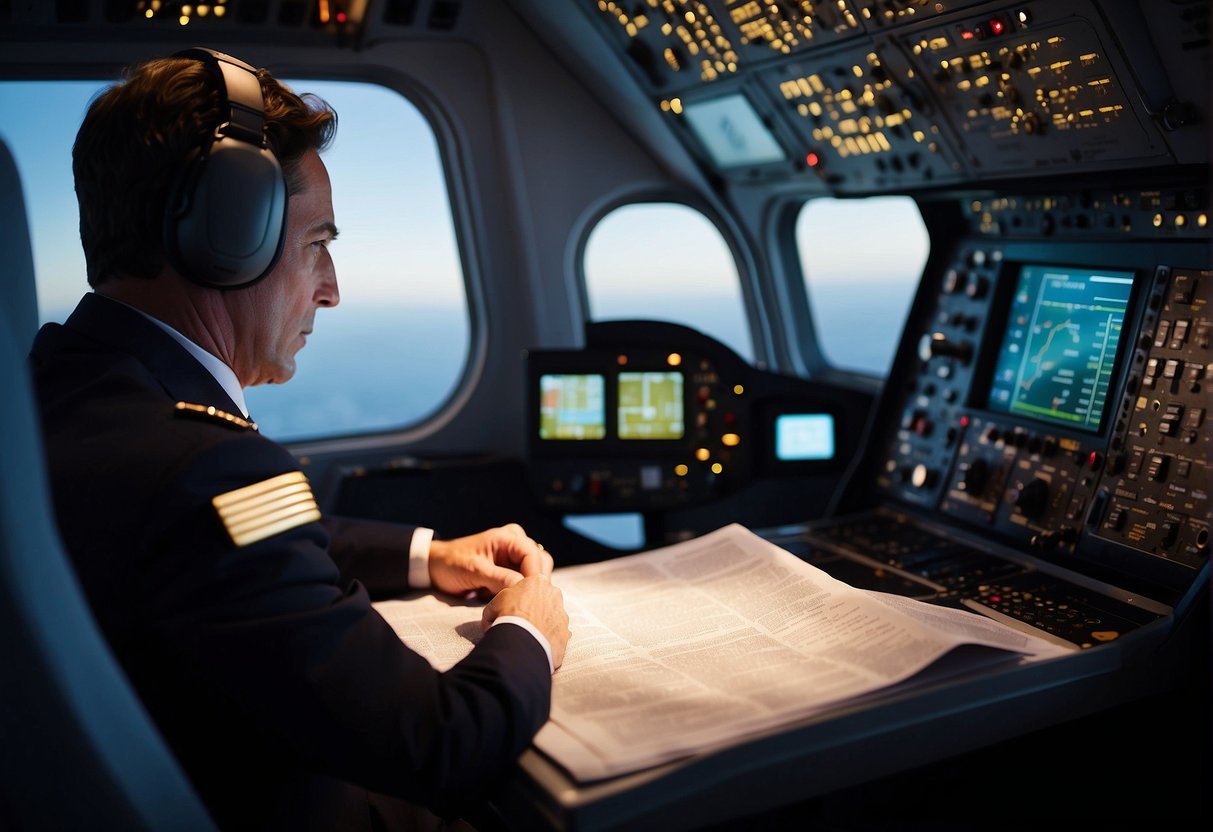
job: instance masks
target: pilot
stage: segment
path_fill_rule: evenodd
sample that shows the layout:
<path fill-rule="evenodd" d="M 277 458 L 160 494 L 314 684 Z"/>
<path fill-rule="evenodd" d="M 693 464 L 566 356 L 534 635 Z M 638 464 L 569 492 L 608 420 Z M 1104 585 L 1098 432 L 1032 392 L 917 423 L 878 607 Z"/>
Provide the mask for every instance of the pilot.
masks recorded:
<path fill-rule="evenodd" d="M 73 167 L 90 288 L 65 323 L 44 325 L 30 352 L 57 515 L 65 542 L 101 629 L 142 699 L 221 829 L 357 830 L 461 824 L 503 780 L 549 714 L 552 672 L 560 665 L 570 633 L 561 593 L 549 580 L 553 559 L 515 524 L 452 540 L 434 540 L 430 531 L 377 522 L 322 517 L 301 466 L 287 450 L 259 433 L 245 407 L 243 387 L 289 381 L 319 309 L 339 304 L 338 284 L 328 248 L 337 235 L 328 174 L 320 154 L 336 133 L 336 115 L 321 99 L 297 95 L 266 72 L 211 50 L 197 49 L 136 65 L 89 107 L 73 148 Z M 423 587 L 488 598 L 474 649 L 462 663 L 442 674 L 405 645 L 371 605 L 371 599 Z"/>

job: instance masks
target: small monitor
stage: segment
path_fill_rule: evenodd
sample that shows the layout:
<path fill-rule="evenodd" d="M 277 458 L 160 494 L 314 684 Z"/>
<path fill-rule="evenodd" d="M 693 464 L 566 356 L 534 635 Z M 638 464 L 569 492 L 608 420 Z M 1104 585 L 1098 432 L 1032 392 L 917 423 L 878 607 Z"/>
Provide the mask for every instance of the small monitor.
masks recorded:
<path fill-rule="evenodd" d="M 775 460 L 782 462 L 832 460 L 835 453 L 835 435 L 834 416 L 824 413 L 788 413 L 775 416 Z"/>
<path fill-rule="evenodd" d="M 744 95 L 737 93 L 708 100 L 685 103 L 684 115 L 692 131 L 707 150 L 716 164 L 725 167 L 764 164 L 784 161 L 786 157 L 784 150 Z"/>
<path fill-rule="evenodd" d="M 545 440 L 602 440 L 606 433 L 605 402 L 605 377 L 600 374 L 562 374 L 542 374 L 539 379 L 539 438 Z"/>
<path fill-rule="evenodd" d="M 992 410 L 1022 415 L 1036 420 L 1090 432 L 1098 432 L 1115 383 L 1114 370 L 1134 281 L 1133 272 L 1024 264 L 1020 270 L 990 388 L 987 406 Z"/>
<path fill-rule="evenodd" d="M 658 372 L 620 372 L 618 376 L 618 396 L 617 415 L 618 437 L 624 440 L 656 440 L 681 439 L 684 434 L 684 378 L 681 372 L 662 371 Z"/>

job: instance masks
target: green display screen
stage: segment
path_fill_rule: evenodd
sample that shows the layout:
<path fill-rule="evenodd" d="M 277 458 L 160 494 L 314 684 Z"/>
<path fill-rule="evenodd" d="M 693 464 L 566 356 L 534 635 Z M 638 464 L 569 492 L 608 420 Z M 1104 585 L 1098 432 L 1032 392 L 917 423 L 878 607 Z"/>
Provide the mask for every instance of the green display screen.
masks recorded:
<path fill-rule="evenodd" d="M 680 439 L 684 434 L 683 374 L 679 372 L 621 372 L 618 377 L 618 435 L 620 439 L 640 440 Z"/>

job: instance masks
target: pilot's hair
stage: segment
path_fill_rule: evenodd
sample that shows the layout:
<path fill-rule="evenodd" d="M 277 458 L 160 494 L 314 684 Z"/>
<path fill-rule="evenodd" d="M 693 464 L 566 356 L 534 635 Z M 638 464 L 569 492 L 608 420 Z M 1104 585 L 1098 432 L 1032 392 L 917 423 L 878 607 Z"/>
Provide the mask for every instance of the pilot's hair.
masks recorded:
<path fill-rule="evenodd" d="M 91 102 L 73 146 L 73 170 L 80 215 L 80 232 L 90 287 L 118 277 L 154 278 L 166 260 L 163 236 L 165 212 L 175 184 L 193 152 L 205 144 L 222 119 L 220 96 L 211 72 L 203 62 L 188 58 L 161 58 L 128 67 L 121 81 Z M 308 150 L 322 151 L 332 142 L 337 126 L 336 111 L 314 94 L 299 95 L 259 68 L 268 143 L 283 168 L 288 197 L 301 187 L 300 161 Z"/>

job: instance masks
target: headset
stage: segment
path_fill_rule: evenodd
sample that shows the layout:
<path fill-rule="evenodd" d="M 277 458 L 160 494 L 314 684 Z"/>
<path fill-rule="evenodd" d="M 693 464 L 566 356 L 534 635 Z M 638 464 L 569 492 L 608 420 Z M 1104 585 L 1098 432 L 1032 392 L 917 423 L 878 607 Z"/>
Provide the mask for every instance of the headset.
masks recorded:
<path fill-rule="evenodd" d="M 169 262 L 192 282 L 213 288 L 228 289 L 247 287 L 264 277 L 282 256 L 286 224 L 286 184 L 280 164 L 268 146 L 264 133 L 264 106 L 260 83 L 252 66 L 226 54 L 204 48 L 190 48 L 172 56 L 198 59 L 208 65 L 220 93 L 223 119 L 207 142 L 191 154 L 174 186 L 167 205 L 163 236 Z"/>

